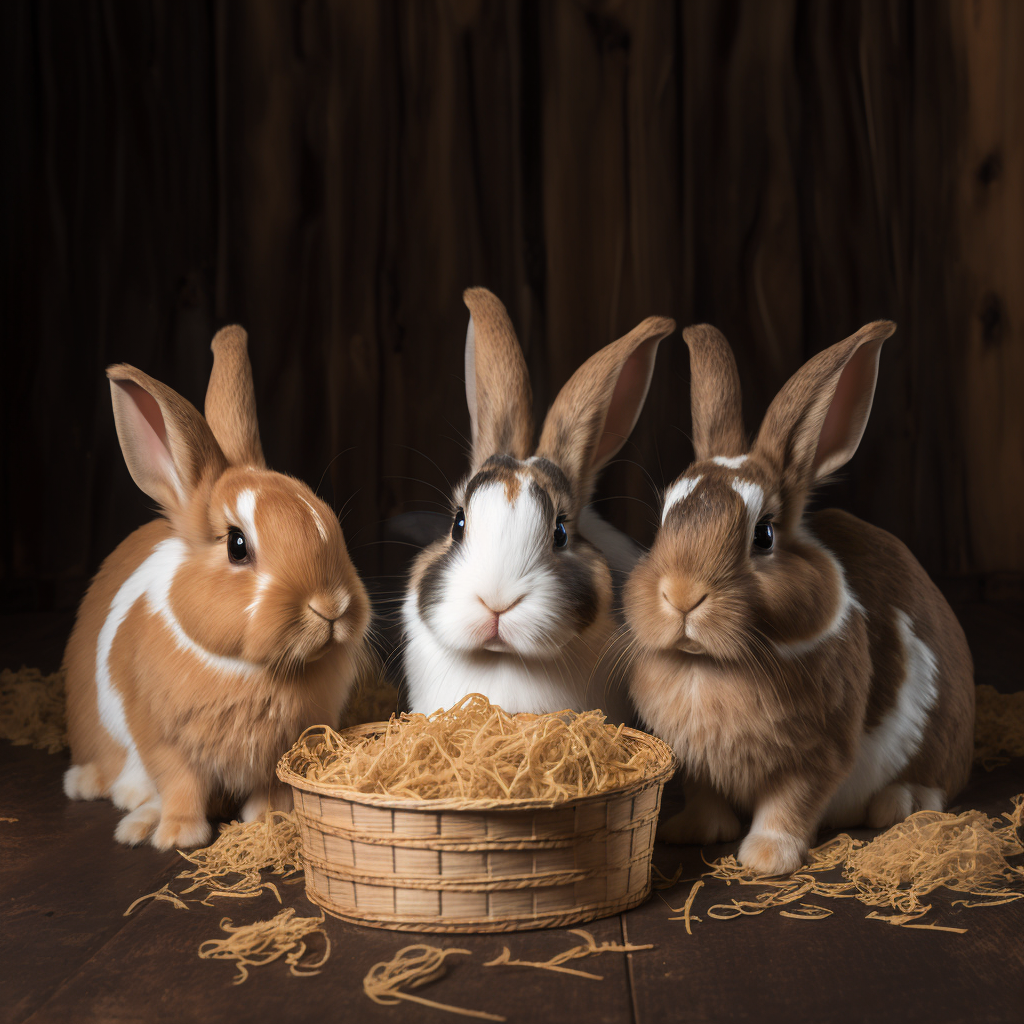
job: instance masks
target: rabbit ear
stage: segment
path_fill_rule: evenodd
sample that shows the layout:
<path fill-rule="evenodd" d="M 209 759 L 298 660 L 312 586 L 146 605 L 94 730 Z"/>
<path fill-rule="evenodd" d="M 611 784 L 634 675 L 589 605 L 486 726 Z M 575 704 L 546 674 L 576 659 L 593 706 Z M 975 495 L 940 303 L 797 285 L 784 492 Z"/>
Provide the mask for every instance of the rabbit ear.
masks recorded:
<path fill-rule="evenodd" d="M 649 317 L 627 335 L 597 352 L 578 369 L 558 394 L 545 420 L 537 453 L 558 465 L 577 486 L 577 495 L 583 504 L 588 500 L 597 473 L 622 447 L 635 425 L 646 398 L 659 342 L 676 329 L 675 322 L 667 318 Z"/>
<path fill-rule="evenodd" d="M 465 290 L 463 299 L 471 314 L 467 332 L 465 359 L 466 388 L 472 434 L 472 468 L 475 473 L 487 458 L 501 453 L 523 460 L 529 453 L 533 437 L 532 394 L 525 359 L 505 307 L 493 293 L 483 287 Z"/>
<path fill-rule="evenodd" d="M 743 426 L 740 382 L 734 355 L 724 335 L 711 325 L 703 324 L 685 328 L 682 334 L 690 352 L 691 386 L 692 438 L 697 462 L 715 456 L 734 457 L 748 452 Z"/>
<path fill-rule="evenodd" d="M 211 344 L 214 360 L 205 400 L 205 418 L 229 463 L 233 465 L 247 465 L 265 469 L 266 464 L 259 436 L 252 371 L 247 352 L 247 334 L 239 325 L 222 328 L 215 336 Z"/>
<path fill-rule="evenodd" d="M 816 355 L 791 377 L 768 408 L 754 447 L 776 465 L 782 474 L 784 491 L 800 500 L 810 487 L 844 465 L 856 451 L 868 420 L 875 389 L 881 345 L 894 332 L 896 325 L 889 321 L 876 321 L 861 328 L 856 334 Z"/>
<path fill-rule="evenodd" d="M 203 476 L 212 471 L 219 474 L 226 466 L 225 457 L 206 422 L 194 406 L 171 389 L 131 366 L 121 363 L 108 368 L 116 430 L 128 469 L 139 488 L 170 512 L 182 509 L 191 497 Z"/>

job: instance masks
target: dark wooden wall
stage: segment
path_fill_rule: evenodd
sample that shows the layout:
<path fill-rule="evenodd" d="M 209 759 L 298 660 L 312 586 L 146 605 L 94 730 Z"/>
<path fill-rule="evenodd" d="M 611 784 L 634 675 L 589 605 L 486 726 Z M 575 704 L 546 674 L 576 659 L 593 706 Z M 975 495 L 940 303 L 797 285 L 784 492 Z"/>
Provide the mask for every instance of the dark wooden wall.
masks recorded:
<path fill-rule="evenodd" d="M 828 497 L 898 533 L 937 576 L 1024 572 L 1024 5 L 1014 0 L 710 0 L 622 2 L 438 0 L 153 0 L 149 2 L 10 0 L 3 8 L 4 179 L 2 561 L 6 605 L 68 604 L 116 541 L 149 514 L 118 453 L 103 366 L 119 359 L 135 363 L 202 405 L 213 330 L 235 320 L 249 329 L 265 449 L 273 466 L 306 478 L 340 509 L 357 565 L 381 573 L 384 518 L 428 506 L 463 468 L 463 287 L 487 284 L 507 301 L 534 375 L 538 412 L 584 357 L 653 312 L 720 325 L 738 350 L 751 431 L 777 388 L 806 357 L 878 316 L 898 320 L 899 331 L 885 347 L 875 411 L 859 454 Z M 687 352 L 679 336 L 663 344 L 651 396 L 635 436 L 604 482 L 604 514 L 639 537 L 649 537 L 655 493 L 690 461 Z"/>

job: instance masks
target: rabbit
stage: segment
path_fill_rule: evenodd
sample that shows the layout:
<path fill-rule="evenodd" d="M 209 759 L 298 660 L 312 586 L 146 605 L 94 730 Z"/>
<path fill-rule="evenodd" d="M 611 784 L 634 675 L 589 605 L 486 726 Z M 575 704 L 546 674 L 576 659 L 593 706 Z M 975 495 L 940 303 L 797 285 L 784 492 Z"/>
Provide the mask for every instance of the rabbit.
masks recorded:
<path fill-rule="evenodd" d="M 966 640 L 954 613 L 910 551 L 897 538 L 841 510 L 805 511 L 810 491 L 849 461 L 860 443 L 873 401 L 881 346 L 896 324 L 879 320 L 813 357 L 786 383 L 770 406 L 752 447 L 743 434 L 737 366 L 725 338 L 710 325 L 694 326 L 683 332 L 690 351 L 694 462 L 665 492 L 660 530 L 625 585 L 624 608 L 635 656 L 629 687 L 642 721 L 675 749 L 685 770 L 686 807 L 663 824 L 659 837 L 670 842 L 707 844 L 740 838 L 739 813 L 753 817 L 738 854 L 740 863 L 758 875 L 789 874 L 801 865 L 819 826 L 888 828 L 919 808 L 940 810 L 966 783 L 971 769 L 974 708 L 973 666 Z"/>
<path fill-rule="evenodd" d="M 337 517 L 304 483 L 266 468 L 259 435 L 246 333 L 238 326 L 223 328 L 212 341 L 214 360 L 203 416 L 176 392 L 127 364 L 108 367 L 117 436 L 134 482 L 161 507 L 162 516 L 136 530 L 107 557 L 82 600 L 65 652 L 68 728 L 72 760 L 63 782 L 70 799 L 109 798 L 126 813 L 117 826 L 114 838 L 132 846 L 148 839 L 160 850 L 202 845 L 209 841 L 208 803 L 224 792 L 244 800 L 242 819 L 253 820 L 273 799 L 275 763 L 305 727 L 321 722 L 336 723 L 363 658 L 370 611 L 368 595 L 351 562 Z"/>
<path fill-rule="evenodd" d="M 470 314 L 465 353 L 467 401 L 471 415 L 471 471 L 454 490 L 450 530 L 420 554 L 412 566 L 403 606 L 407 692 L 412 711 L 427 713 L 451 706 L 467 693 L 480 692 L 510 713 L 602 709 L 615 721 L 629 718 L 628 697 L 612 678 L 616 624 L 611 615 L 611 575 L 603 554 L 580 531 L 580 517 L 589 500 L 597 473 L 625 443 L 643 407 L 659 342 L 676 328 L 672 320 L 652 317 L 587 360 L 561 390 L 550 409 L 534 452 L 531 389 L 525 360 L 504 305 L 488 290 L 474 287 L 463 294 Z"/>

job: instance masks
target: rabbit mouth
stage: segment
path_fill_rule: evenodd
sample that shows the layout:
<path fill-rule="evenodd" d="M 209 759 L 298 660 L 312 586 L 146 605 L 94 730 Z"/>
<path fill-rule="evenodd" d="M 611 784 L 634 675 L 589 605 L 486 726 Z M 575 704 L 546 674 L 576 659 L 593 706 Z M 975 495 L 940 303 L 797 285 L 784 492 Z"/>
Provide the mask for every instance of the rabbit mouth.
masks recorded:
<path fill-rule="evenodd" d="M 507 653 L 515 650 L 507 641 L 496 635 L 484 641 L 481 646 L 485 650 L 493 652 Z"/>
<path fill-rule="evenodd" d="M 698 641 L 687 635 L 684 635 L 678 639 L 675 645 L 678 650 L 684 653 L 691 654 L 702 654 L 706 653 L 704 646 Z"/>

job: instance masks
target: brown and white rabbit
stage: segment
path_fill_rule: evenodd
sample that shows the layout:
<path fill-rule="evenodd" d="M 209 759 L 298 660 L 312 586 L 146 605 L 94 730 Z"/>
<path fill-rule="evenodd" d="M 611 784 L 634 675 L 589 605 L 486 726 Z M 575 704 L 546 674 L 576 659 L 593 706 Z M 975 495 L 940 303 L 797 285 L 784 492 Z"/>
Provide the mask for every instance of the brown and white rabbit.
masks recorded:
<path fill-rule="evenodd" d="M 881 345 L 896 327 L 882 320 L 816 355 L 791 378 L 771 404 L 753 446 L 748 447 L 742 426 L 739 381 L 733 354 L 721 333 L 706 324 L 683 331 L 691 356 L 691 394 L 695 463 L 666 491 L 660 532 L 626 584 L 625 609 L 637 653 L 630 689 L 643 721 L 674 748 L 687 774 L 685 809 L 662 826 L 667 841 L 703 844 L 737 839 L 742 831 L 736 812 L 752 815 L 752 825 L 738 852 L 741 863 L 759 874 L 788 873 L 800 866 L 819 825 L 889 827 L 917 809 L 939 809 L 965 785 L 971 768 L 974 707 L 973 668 L 965 637 L 948 603 L 907 548 L 890 534 L 836 509 L 804 514 L 810 490 L 849 461 L 861 440 L 873 399 Z"/>
<path fill-rule="evenodd" d="M 479 692 L 511 713 L 601 708 L 618 721 L 628 717 L 628 695 L 609 678 L 614 658 L 611 579 L 605 556 L 580 532 L 580 517 L 590 497 L 596 475 L 622 446 L 636 423 L 648 389 L 658 344 L 676 326 L 670 319 L 648 318 L 629 334 L 599 351 L 579 368 L 557 396 L 545 420 L 539 444 L 534 452 L 531 389 L 525 360 L 504 305 L 488 290 L 476 287 L 463 293 L 470 315 L 465 354 L 467 395 L 472 431 L 471 473 L 454 489 L 451 533 L 426 548 L 414 563 L 403 607 L 406 638 L 405 663 L 409 700 L 413 711 L 428 713 L 454 704 L 467 693 Z"/>
<path fill-rule="evenodd" d="M 163 516 L 135 531 L 105 560 L 82 602 L 64 657 L 72 766 L 65 775 L 65 792 L 72 800 L 108 797 L 127 813 L 114 833 L 120 842 L 136 844 L 150 838 L 158 849 L 199 845 L 211 837 L 206 812 L 212 795 L 223 793 L 247 799 L 242 816 L 249 820 L 265 809 L 277 760 L 305 727 L 320 722 L 336 723 L 360 663 L 370 612 L 367 594 L 350 560 L 337 517 L 304 483 L 266 468 L 259 436 L 245 331 L 228 326 L 213 339 L 214 365 L 206 398 L 206 418 L 177 393 L 128 364 L 108 368 L 118 438 L 132 478 L 162 508 Z"/>

